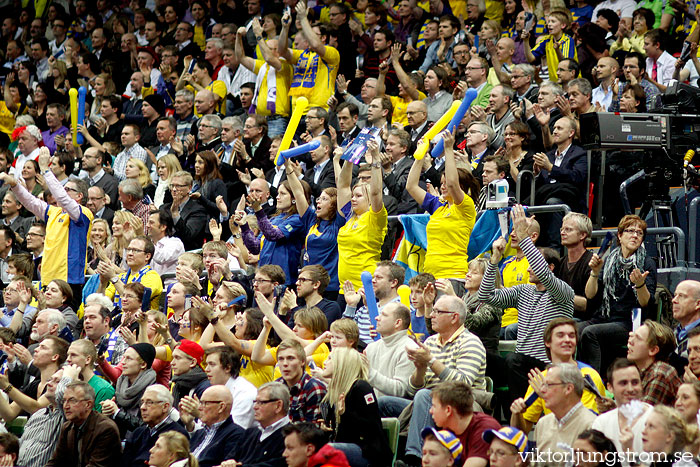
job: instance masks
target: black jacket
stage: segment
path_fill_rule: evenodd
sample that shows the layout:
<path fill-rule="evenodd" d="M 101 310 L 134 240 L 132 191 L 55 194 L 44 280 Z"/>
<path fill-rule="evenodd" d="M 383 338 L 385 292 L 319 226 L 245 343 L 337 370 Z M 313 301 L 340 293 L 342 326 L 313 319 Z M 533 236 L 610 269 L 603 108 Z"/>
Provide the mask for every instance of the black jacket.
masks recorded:
<path fill-rule="evenodd" d="M 231 457 L 226 454 L 230 452 L 243 442 L 245 434 L 245 430 L 241 427 L 233 422 L 232 418 L 229 416 L 218 429 L 212 440 L 199 456 L 198 459 L 200 467 L 211 467 L 219 465 L 226 459 L 234 459 L 240 462 L 240 459 Z M 194 452 L 206 437 L 206 429 L 200 429 L 191 434 L 190 451 Z"/>
<path fill-rule="evenodd" d="M 312 168 L 307 170 L 304 175 L 303 179 L 308 183 L 311 188 L 311 192 L 315 199 L 319 197 L 323 189 L 336 186 L 333 164 L 333 160 L 328 160 L 328 161 L 321 171 L 318 183 L 314 183 L 314 169 Z"/>
<path fill-rule="evenodd" d="M 169 421 L 157 428 L 154 434 L 151 434 L 151 427 L 144 425 L 129 433 L 126 437 L 123 456 L 123 465 L 134 466 L 143 466 L 148 465 L 148 461 L 150 457 L 149 451 L 154 445 L 161 433 L 172 431 L 178 432 L 189 438 L 187 430 L 179 422 Z"/>
<path fill-rule="evenodd" d="M 234 459 L 238 462 L 242 463 L 242 467 L 284 467 L 287 465 L 282 455 L 284 451 L 284 438 L 281 428 L 275 431 L 262 441 L 260 441 L 261 430 L 257 427 L 252 427 L 245 430 L 243 437 L 240 441 L 233 449 L 228 452 L 226 459 Z"/>
<path fill-rule="evenodd" d="M 203 244 L 207 215 L 205 208 L 196 200 L 191 199 L 181 208 L 179 220 L 175 223 L 175 235 L 181 239 L 187 251 L 200 248 Z M 163 204 L 163 208 L 170 211 L 172 203 Z"/>

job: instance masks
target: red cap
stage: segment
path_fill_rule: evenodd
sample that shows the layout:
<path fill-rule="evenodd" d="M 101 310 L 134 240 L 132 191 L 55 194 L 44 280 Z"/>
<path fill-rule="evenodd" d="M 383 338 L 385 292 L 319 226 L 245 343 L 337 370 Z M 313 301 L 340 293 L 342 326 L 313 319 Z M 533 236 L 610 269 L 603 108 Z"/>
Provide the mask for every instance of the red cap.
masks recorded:
<path fill-rule="evenodd" d="M 177 348 L 196 360 L 198 364 L 201 364 L 204 353 L 203 348 L 197 343 L 191 340 L 183 339 L 180 344 Z"/>

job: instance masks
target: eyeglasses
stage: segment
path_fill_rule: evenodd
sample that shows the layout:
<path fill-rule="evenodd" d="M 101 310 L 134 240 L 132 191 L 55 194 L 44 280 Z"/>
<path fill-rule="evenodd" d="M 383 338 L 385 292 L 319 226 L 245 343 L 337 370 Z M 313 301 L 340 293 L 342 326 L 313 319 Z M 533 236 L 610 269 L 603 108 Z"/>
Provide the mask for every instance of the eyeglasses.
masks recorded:
<path fill-rule="evenodd" d="M 558 383 L 548 383 L 546 382 L 541 385 L 541 389 L 546 390 L 550 387 L 555 386 L 565 385 L 569 383 L 560 382 Z"/>
<path fill-rule="evenodd" d="M 42 237 L 46 236 L 44 234 L 34 233 L 31 232 L 26 234 L 27 237 Z"/>
<path fill-rule="evenodd" d="M 525 75 L 518 75 L 512 74 L 511 77 L 511 79 L 516 79 L 525 77 Z"/>
<path fill-rule="evenodd" d="M 632 235 L 641 236 L 639 237 L 644 236 L 644 231 L 635 229 L 626 229 L 622 232 Z"/>
<path fill-rule="evenodd" d="M 127 253 L 137 253 L 141 252 L 142 253 L 146 251 L 143 249 L 141 249 L 133 248 L 130 247 L 125 249 Z"/>
<path fill-rule="evenodd" d="M 281 399 L 277 399 L 259 400 L 256 399 L 252 402 L 254 402 L 254 405 L 262 405 L 278 401 Z"/>
<path fill-rule="evenodd" d="M 308 282 L 316 282 L 312 279 L 308 278 L 298 277 L 297 282 L 303 282 L 301 283 Z"/>
<path fill-rule="evenodd" d="M 89 400 L 87 399 L 82 399 L 70 398 L 68 399 L 64 399 L 64 405 L 73 405 L 79 402 L 83 402 Z"/>
<path fill-rule="evenodd" d="M 124 299 L 138 299 L 138 297 L 134 295 L 130 295 L 126 294 L 121 296 L 123 300 Z"/>
<path fill-rule="evenodd" d="M 171 183 L 171 188 L 189 188 L 190 185 L 180 184 Z"/>
<path fill-rule="evenodd" d="M 218 404 L 224 401 L 209 401 L 201 400 L 200 403 L 201 404 L 205 406 L 208 404 Z"/>
<path fill-rule="evenodd" d="M 71 191 L 77 193 L 79 193 L 79 190 L 75 189 L 76 188 L 69 187 L 65 186 L 67 187 L 64 187 L 65 191 Z"/>
<path fill-rule="evenodd" d="M 433 313 L 440 314 L 455 314 L 458 313 L 453 311 L 447 310 L 440 310 L 436 308 L 433 308 L 432 311 Z"/>
<path fill-rule="evenodd" d="M 482 67 L 467 67 L 467 70 L 473 71 L 478 70 L 480 70 L 484 68 Z"/>
<path fill-rule="evenodd" d="M 214 126 L 208 125 L 201 123 L 200 122 L 199 128 L 215 128 Z"/>
<path fill-rule="evenodd" d="M 510 453 L 500 449 L 494 450 L 489 449 L 487 452 L 488 457 L 494 456 L 492 457 L 500 458 L 508 456 L 513 456 L 517 454 L 518 453 Z"/>
<path fill-rule="evenodd" d="M 151 407 L 157 404 L 160 404 L 164 402 L 164 401 L 143 400 L 142 400 L 141 403 L 142 406 Z"/>

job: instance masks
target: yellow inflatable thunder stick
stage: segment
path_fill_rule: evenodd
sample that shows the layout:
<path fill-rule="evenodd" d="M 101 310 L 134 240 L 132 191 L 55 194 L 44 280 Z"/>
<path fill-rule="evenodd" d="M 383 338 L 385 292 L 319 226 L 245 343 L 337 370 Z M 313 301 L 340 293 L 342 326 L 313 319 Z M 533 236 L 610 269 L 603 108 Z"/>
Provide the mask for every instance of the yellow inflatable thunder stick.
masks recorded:
<path fill-rule="evenodd" d="M 78 90 L 72 87 L 69 91 L 70 108 L 71 120 L 71 132 L 73 145 L 77 147 L 77 134 L 78 112 Z"/>
<path fill-rule="evenodd" d="M 275 158 L 276 167 L 282 165 L 278 160 L 282 151 L 288 150 L 301 119 L 308 106 L 308 100 L 304 97 L 300 97 L 295 101 L 295 106 L 288 125 L 283 136 L 283 138 Z"/>
<path fill-rule="evenodd" d="M 460 106 L 461 104 L 461 100 L 455 100 L 448 110 L 425 134 L 422 138 L 422 144 L 420 144 L 414 154 L 414 158 L 418 160 L 422 160 L 429 149 L 431 140 L 441 132 L 448 124 Z"/>

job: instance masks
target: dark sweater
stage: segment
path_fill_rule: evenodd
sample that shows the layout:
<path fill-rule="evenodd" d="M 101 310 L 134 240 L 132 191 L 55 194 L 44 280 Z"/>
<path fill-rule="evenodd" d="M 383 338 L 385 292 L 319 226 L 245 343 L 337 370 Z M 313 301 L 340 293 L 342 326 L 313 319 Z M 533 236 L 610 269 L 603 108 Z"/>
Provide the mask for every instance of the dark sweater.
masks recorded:
<path fill-rule="evenodd" d="M 151 428 L 144 425 L 129 433 L 126 438 L 124 447 L 123 460 L 123 465 L 135 466 L 148 465 L 148 461 L 150 456 L 150 450 L 154 445 L 161 433 L 171 431 L 175 431 L 183 434 L 189 438 L 188 431 L 178 422 L 170 421 L 158 427 L 155 433 L 151 435 Z"/>

